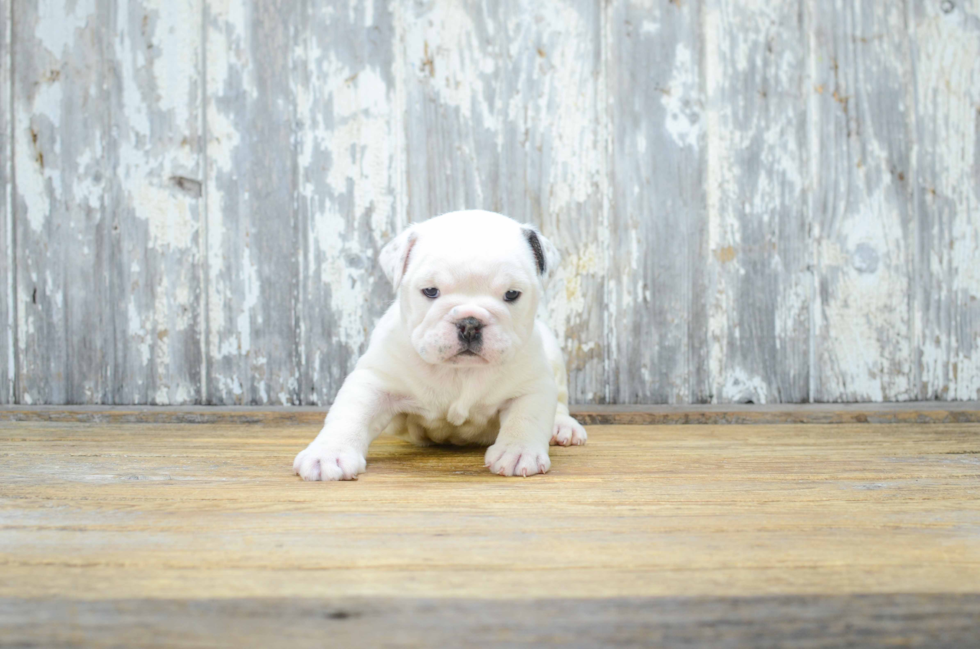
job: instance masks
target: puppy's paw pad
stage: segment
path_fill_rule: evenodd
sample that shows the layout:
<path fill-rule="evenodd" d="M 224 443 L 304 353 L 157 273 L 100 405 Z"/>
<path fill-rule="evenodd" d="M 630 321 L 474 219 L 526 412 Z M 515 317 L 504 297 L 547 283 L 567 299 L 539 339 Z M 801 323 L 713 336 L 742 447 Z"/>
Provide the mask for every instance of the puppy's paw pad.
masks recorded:
<path fill-rule="evenodd" d="M 519 444 L 505 444 L 497 443 L 488 448 L 485 458 L 485 464 L 492 473 L 504 476 L 517 476 L 527 477 L 532 475 L 546 473 L 551 465 L 547 447 L 528 446 Z"/>
<path fill-rule="evenodd" d="M 587 434 L 585 428 L 572 417 L 565 415 L 558 415 L 556 418 L 552 437 L 550 443 L 552 445 L 568 446 L 573 445 L 584 445 L 587 440 Z"/>
<path fill-rule="evenodd" d="M 358 474 L 364 472 L 366 468 L 366 460 L 360 452 L 352 449 L 339 449 L 321 445 L 312 444 L 297 455 L 293 464 L 294 472 L 305 480 L 312 481 L 356 480 Z"/>

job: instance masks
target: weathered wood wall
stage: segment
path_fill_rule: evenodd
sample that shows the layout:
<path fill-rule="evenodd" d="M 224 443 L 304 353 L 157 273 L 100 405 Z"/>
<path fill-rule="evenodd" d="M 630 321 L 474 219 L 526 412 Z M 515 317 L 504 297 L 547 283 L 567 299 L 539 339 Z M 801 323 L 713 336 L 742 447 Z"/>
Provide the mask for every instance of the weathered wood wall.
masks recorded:
<path fill-rule="evenodd" d="M 111 403 L 328 404 L 353 364 L 392 293 L 373 260 L 380 246 L 407 223 L 464 206 L 492 209 L 538 224 L 565 254 L 548 304 L 569 359 L 573 400 L 583 403 L 880 401 L 980 397 L 980 0 L 506 0 L 499 2 L 383 0 L 0 0 L 0 250 L 0 320 L 3 326 L 0 403 Z"/>

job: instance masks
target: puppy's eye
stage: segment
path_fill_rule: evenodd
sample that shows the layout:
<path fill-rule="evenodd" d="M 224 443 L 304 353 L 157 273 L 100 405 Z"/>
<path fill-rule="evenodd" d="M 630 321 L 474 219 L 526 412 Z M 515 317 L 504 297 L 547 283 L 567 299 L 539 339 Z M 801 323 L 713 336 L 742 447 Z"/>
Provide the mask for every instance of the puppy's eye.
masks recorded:
<path fill-rule="evenodd" d="M 504 298 L 505 302 L 513 302 L 517 300 L 521 296 L 521 292 L 516 290 L 510 290 L 505 293 Z"/>
<path fill-rule="evenodd" d="M 426 288 L 422 289 L 423 295 L 428 298 L 433 299 L 437 298 L 439 295 L 439 289 L 434 287 Z"/>

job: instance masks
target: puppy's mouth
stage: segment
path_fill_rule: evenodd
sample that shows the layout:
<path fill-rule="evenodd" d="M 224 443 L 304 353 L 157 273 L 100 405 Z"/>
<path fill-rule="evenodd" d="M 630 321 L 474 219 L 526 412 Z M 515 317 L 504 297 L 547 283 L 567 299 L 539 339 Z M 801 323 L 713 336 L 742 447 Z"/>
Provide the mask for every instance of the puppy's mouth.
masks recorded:
<path fill-rule="evenodd" d="M 469 362 L 486 363 L 487 361 L 482 356 L 482 355 L 472 349 L 468 348 L 459 352 L 451 358 L 452 361 L 459 362 Z"/>

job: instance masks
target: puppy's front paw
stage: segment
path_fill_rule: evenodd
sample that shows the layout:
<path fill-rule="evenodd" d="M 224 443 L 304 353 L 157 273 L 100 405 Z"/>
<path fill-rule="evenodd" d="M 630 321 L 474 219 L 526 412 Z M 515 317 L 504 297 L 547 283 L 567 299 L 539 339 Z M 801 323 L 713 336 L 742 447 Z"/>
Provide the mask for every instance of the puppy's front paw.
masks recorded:
<path fill-rule="evenodd" d="M 563 446 L 576 445 L 584 445 L 587 440 L 587 433 L 583 426 L 577 422 L 574 418 L 566 415 L 557 415 L 555 420 L 554 429 L 550 444 Z"/>
<path fill-rule="evenodd" d="M 525 477 L 539 473 L 544 474 L 550 469 L 550 460 L 547 447 L 532 446 L 516 443 L 502 443 L 498 442 L 488 448 L 485 458 L 485 464 L 489 469 L 493 473 L 505 476 L 521 476 Z"/>
<path fill-rule="evenodd" d="M 356 480 L 358 474 L 364 472 L 366 468 L 366 461 L 364 457 L 359 451 L 352 449 L 339 449 L 315 443 L 310 445 L 296 456 L 293 465 L 294 472 L 305 480 L 310 481 Z"/>

